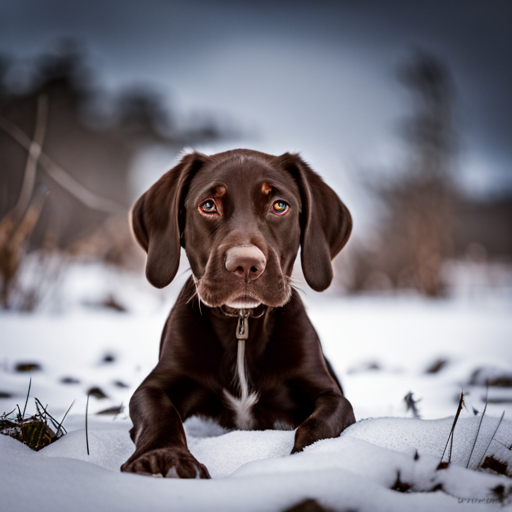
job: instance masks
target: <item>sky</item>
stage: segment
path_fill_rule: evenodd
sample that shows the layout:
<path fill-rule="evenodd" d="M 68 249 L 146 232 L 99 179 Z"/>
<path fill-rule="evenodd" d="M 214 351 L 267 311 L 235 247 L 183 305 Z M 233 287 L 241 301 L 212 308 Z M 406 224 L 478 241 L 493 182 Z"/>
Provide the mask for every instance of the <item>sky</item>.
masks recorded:
<path fill-rule="evenodd" d="M 219 144 L 213 150 L 243 145 L 276 154 L 297 149 L 333 186 L 344 200 L 357 202 L 359 175 L 367 169 L 398 165 L 404 148 L 399 126 L 411 112 L 410 96 L 397 80 L 397 70 L 419 49 L 438 57 L 451 71 L 456 90 L 455 116 L 459 139 L 457 172 L 465 188 L 480 195 L 512 188 L 512 3 L 508 0 L 480 0 L 452 1 L 426 0 L 338 1 L 318 0 L 314 2 L 207 0 L 101 0 L 2 0 L 0 7 L 0 53 L 25 59 L 38 55 L 66 36 L 82 40 L 101 79 L 99 85 L 114 91 L 131 84 L 151 84 L 184 118 L 206 112 L 234 123 L 244 134 L 241 140 Z"/>

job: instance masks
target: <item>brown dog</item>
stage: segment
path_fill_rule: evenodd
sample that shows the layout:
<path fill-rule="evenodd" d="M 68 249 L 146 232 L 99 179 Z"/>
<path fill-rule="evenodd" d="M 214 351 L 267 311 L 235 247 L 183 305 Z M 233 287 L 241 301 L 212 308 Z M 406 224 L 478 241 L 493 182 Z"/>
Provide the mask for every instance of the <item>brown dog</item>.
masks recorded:
<path fill-rule="evenodd" d="M 278 157 L 254 151 L 240 149 L 209 156 L 197 153 L 188 154 L 137 201 L 132 212 L 133 231 L 139 243 L 147 252 L 146 276 L 158 288 L 168 285 L 177 273 L 180 257 L 180 246 L 185 248 L 192 272 L 168 318 L 162 334 L 158 364 L 137 390 L 130 401 L 130 413 L 134 426 L 129 433 L 137 448 L 121 471 L 187 478 L 209 478 L 207 468 L 198 462 L 189 451 L 182 422 L 193 414 L 216 419 L 222 426 L 232 429 L 251 429 L 296 428 L 293 454 L 320 439 L 335 437 L 355 421 L 353 411 L 322 351 L 319 339 L 290 280 L 293 265 L 300 246 L 303 272 L 307 283 L 318 292 L 330 286 L 333 277 L 331 261 L 348 241 L 352 224 L 349 212 L 331 188 L 297 155 L 287 153 Z"/>

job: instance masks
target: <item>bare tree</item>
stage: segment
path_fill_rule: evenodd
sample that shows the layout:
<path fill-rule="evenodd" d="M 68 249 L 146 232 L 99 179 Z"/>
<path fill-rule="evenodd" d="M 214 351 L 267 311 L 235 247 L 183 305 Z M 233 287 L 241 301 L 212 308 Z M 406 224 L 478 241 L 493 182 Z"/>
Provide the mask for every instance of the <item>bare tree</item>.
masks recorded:
<path fill-rule="evenodd" d="M 410 258 L 412 274 L 415 286 L 425 295 L 435 297 L 443 294 L 445 288 L 441 272 L 442 264 L 451 255 L 453 222 L 451 212 L 455 195 L 453 183 L 453 160 L 455 145 L 452 112 L 453 89 L 447 69 L 437 59 L 425 54 L 417 54 L 412 63 L 404 67 L 400 77 L 413 95 L 415 111 L 406 128 L 406 135 L 410 148 L 410 159 L 402 183 L 396 184 L 388 207 L 398 230 L 402 222 L 405 233 L 405 250 Z"/>
<path fill-rule="evenodd" d="M 445 292 L 442 270 L 443 263 L 452 255 L 453 209 L 456 195 L 453 178 L 456 145 L 452 111 L 454 91 L 448 70 L 435 57 L 419 52 L 399 72 L 399 80 L 408 90 L 412 98 L 413 113 L 405 122 L 403 135 L 405 140 L 406 154 L 405 162 L 397 166 L 391 177 L 375 176 L 370 185 L 382 208 L 377 227 L 377 235 L 373 243 L 355 245 L 352 260 L 354 279 L 350 286 L 353 290 L 381 288 L 383 280 L 394 288 L 415 288 L 428 297 L 442 296 Z"/>

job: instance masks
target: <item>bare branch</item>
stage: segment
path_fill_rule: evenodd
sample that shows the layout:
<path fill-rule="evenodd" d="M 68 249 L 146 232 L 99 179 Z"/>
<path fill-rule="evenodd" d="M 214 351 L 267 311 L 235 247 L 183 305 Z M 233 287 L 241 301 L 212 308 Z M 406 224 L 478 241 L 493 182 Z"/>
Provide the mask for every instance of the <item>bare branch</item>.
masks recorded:
<path fill-rule="evenodd" d="M 0 116 L 0 128 L 7 133 L 27 151 L 39 151 L 39 160 L 46 173 L 56 182 L 85 205 L 94 210 L 106 213 L 115 213 L 126 209 L 114 201 L 97 195 L 91 192 L 87 189 L 60 166 L 53 161 L 41 148 L 36 141 L 32 142 L 28 136 L 18 127 L 4 118 Z"/>

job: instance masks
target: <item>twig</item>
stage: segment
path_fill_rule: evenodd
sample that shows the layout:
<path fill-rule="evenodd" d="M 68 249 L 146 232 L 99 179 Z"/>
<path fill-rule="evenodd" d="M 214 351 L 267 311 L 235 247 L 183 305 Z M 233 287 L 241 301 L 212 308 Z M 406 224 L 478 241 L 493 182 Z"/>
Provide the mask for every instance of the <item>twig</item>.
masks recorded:
<path fill-rule="evenodd" d="M 487 446 L 485 451 L 476 468 L 477 469 L 480 467 L 489 448 L 491 443 L 493 440 L 500 426 L 505 414 L 505 411 L 503 411 L 503 412 L 496 428 Z"/>
<path fill-rule="evenodd" d="M 414 418 L 417 419 L 421 419 L 417 406 L 417 403 L 422 399 L 418 400 L 415 400 L 412 392 L 408 392 L 406 396 L 404 398 L 405 404 L 406 402 L 407 411 L 411 410 Z"/>
<path fill-rule="evenodd" d="M 36 122 L 34 136 L 28 149 L 28 154 L 22 186 L 19 198 L 13 210 L 15 220 L 17 220 L 22 217 L 30 202 L 33 192 L 36 176 L 37 168 L 43 145 L 46 128 L 48 109 L 48 100 L 46 96 L 39 96 L 37 104 Z"/>
<path fill-rule="evenodd" d="M 487 385 L 486 392 L 485 405 L 480 420 L 476 434 L 470 454 L 467 463 L 466 468 L 469 468 L 470 461 L 477 441 L 483 420 L 483 419 L 485 415 L 488 403 L 488 387 Z"/>
<path fill-rule="evenodd" d="M 88 432 L 88 411 L 89 399 L 90 395 L 88 392 L 87 397 L 86 407 L 85 416 L 85 424 L 86 438 L 86 442 L 87 454 L 90 455 L 89 447 Z"/>

